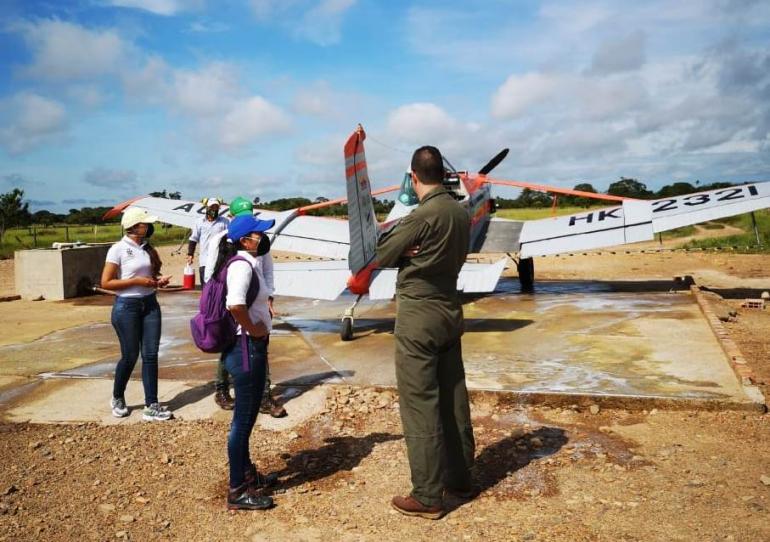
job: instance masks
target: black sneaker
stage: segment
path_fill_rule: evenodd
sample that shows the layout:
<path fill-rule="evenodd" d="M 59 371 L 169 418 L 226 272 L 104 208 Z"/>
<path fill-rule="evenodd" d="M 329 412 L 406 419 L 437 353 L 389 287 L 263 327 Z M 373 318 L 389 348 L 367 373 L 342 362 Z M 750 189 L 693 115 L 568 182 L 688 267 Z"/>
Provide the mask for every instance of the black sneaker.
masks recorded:
<path fill-rule="evenodd" d="M 271 497 L 262 495 L 257 495 L 245 483 L 238 488 L 228 490 L 227 507 L 230 510 L 266 510 L 274 506 L 274 502 Z"/>
<path fill-rule="evenodd" d="M 245 481 L 244 483 L 254 491 L 257 491 L 272 487 L 278 482 L 278 475 L 274 473 L 264 474 L 260 473 L 253 463 L 246 469 L 244 476 Z"/>

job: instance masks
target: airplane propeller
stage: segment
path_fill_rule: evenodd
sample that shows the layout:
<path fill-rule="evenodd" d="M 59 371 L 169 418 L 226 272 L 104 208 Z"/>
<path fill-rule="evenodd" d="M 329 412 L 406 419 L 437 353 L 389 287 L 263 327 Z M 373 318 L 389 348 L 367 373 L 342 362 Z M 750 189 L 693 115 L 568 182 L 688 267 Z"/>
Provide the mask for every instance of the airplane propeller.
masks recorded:
<path fill-rule="evenodd" d="M 481 175 L 486 175 L 496 167 L 497 167 L 502 160 L 506 157 L 509 152 L 509 148 L 505 148 L 495 156 L 484 166 L 477 172 Z"/>

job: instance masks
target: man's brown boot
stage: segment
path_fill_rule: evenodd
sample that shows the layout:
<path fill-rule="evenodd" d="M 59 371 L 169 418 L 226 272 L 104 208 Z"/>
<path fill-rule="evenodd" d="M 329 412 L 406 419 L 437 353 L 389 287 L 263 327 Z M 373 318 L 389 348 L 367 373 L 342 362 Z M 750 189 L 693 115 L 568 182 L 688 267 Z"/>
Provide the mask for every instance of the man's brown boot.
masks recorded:
<path fill-rule="evenodd" d="M 228 389 L 217 389 L 214 398 L 216 404 L 221 408 L 225 410 L 234 410 L 234 399 L 231 397 Z"/>
<path fill-rule="evenodd" d="M 394 496 L 391 502 L 392 507 L 399 512 L 405 515 L 414 516 L 435 520 L 439 519 L 444 515 L 445 511 L 441 505 L 433 506 L 427 506 L 422 504 L 411 496 L 401 497 L 403 496 Z"/>
<path fill-rule="evenodd" d="M 273 394 L 269 392 L 265 394 L 260 407 L 260 412 L 265 414 L 269 414 L 272 418 L 281 418 L 287 416 L 287 413 L 284 407 L 278 403 L 272 395 Z"/>

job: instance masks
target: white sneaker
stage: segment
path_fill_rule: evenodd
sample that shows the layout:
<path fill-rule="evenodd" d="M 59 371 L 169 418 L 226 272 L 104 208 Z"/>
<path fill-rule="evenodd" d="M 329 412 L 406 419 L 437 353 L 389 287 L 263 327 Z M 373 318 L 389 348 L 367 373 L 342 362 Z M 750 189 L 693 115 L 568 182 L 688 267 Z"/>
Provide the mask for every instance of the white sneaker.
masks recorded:
<path fill-rule="evenodd" d="M 129 415 L 129 410 L 126 405 L 125 400 L 121 398 L 112 398 L 110 402 L 110 408 L 111 406 L 113 416 L 120 418 L 125 417 Z"/>
<path fill-rule="evenodd" d="M 153 403 L 150 405 L 145 407 L 143 411 L 143 420 L 148 421 L 166 421 L 172 419 L 173 415 L 166 407 L 162 407 L 159 403 Z"/>

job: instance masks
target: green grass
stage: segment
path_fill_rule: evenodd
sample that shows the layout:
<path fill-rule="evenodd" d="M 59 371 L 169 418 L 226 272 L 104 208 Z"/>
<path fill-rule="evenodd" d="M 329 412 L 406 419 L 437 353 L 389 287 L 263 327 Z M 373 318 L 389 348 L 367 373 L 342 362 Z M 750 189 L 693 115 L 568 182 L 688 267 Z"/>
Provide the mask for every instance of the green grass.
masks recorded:
<path fill-rule="evenodd" d="M 534 220 L 558 216 L 574 214 L 589 211 L 606 207 L 605 205 L 600 207 L 587 208 L 579 207 L 556 207 L 555 213 L 551 207 L 539 208 L 523 208 L 497 209 L 495 217 L 515 220 Z"/>
<path fill-rule="evenodd" d="M 78 225 L 45 227 L 41 226 L 32 226 L 28 228 L 18 228 L 7 230 L 0 246 L 0 259 L 11 258 L 15 250 L 50 247 L 53 242 L 74 242 L 78 241 L 88 243 L 113 242 L 119 240 L 122 235 L 122 230 L 119 224 L 106 224 L 102 225 Z M 180 244 L 189 232 L 189 229 L 173 226 L 168 228 L 157 225 L 152 240 L 154 245 Z"/>
<path fill-rule="evenodd" d="M 740 252 L 759 252 L 766 253 L 770 252 L 770 208 L 754 212 L 762 246 L 757 248 L 757 241 L 753 228 L 750 214 L 745 214 L 718 220 L 713 222 L 720 224 L 727 224 L 742 229 L 744 233 L 725 237 L 702 239 L 688 242 L 684 248 L 701 248 L 706 249 L 738 247 Z"/>

